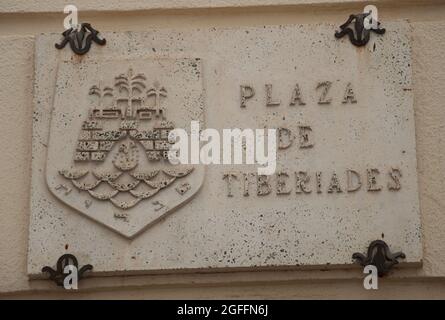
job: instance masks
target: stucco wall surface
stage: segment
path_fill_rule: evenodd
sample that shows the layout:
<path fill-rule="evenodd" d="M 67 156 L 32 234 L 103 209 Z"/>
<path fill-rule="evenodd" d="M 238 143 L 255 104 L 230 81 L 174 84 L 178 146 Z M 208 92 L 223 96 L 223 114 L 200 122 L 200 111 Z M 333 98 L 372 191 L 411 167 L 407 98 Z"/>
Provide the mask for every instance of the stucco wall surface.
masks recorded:
<path fill-rule="evenodd" d="M 33 88 L 34 62 L 34 35 L 44 32 L 62 32 L 62 5 L 55 1 L 3 1 L 0 5 L 0 169 L 0 292 L 3 297 L 52 298 L 183 298 L 430 298 L 445 298 L 445 110 L 443 103 L 445 96 L 445 4 L 438 1 L 378 1 L 381 22 L 408 19 L 412 28 L 413 42 L 413 82 L 418 172 L 423 244 L 423 263 L 421 267 L 398 270 L 382 281 L 379 291 L 371 292 L 363 289 L 361 269 L 320 271 L 296 270 L 274 270 L 197 274 L 172 274 L 123 277 L 96 277 L 80 282 L 81 290 L 76 293 L 68 293 L 56 288 L 53 283 L 41 280 L 29 280 L 26 274 L 29 213 Z M 261 25 L 328 22 L 340 25 L 351 12 L 360 12 L 365 1 L 315 1 L 278 1 L 272 8 L 260 7 L 269 1 L 242 1 L 244 8 L 233 1 L 191 1 L 182 12 L 183 4 L 178 1 L 130 1 L 118 7 L 107 1 L 96 1 L 94 5 L 86 6 L 86 2 L 79 1 L 80 10 L 84 4 L 87 11 L 80 12 L 81 20 L 90 21 L 99 31 L 139 31 L 154 27 L 182 29 L 194 27 Z M 300 6 L 289 7 L 289 2 Z M 314 7 L 314 3 L 327 5 Z M 117 10 L 130 10 L 124 14 Z"/>

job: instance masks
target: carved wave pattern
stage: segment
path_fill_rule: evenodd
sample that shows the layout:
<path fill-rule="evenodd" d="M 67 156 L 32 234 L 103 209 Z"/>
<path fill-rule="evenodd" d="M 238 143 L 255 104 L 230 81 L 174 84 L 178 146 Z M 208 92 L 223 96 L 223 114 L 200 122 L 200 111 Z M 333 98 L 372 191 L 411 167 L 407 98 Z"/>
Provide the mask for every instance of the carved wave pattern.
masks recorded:
<path fill-rule="evenodd" d="M 60 170 L 59 174 L 71 181 L 74 187 L 80 191 L 87 192 L 93 198 L 102 201 L 109 201 L 115 206 L 123 210 L 131 208 L 135 206 L 141 201 L 150 198 L 155 195 L 161 190 L 166 188 L 178 179 L 187 176 L 193 171 L 193 167 L 185 167 L 180 167 L 156 170 L 145 172 L 107 172 L 83 170 Z M 126 199 L 122 199 L 124 194 Z"/>

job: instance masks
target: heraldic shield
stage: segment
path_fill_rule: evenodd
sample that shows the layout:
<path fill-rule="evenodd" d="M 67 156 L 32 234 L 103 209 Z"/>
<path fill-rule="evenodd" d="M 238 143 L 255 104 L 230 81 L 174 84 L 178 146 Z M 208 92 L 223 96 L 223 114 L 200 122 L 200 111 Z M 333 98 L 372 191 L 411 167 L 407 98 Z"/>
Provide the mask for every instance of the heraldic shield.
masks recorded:
<path fill-rule="evenodd" d="M 191 120 L 200 121 L 200 125 L 204 127 L 203 89 L 201 75 L 201 62 L 199 58 L 180 58 L 176 59 L 160 58 L 118 61 L 90 61 L 79 63 L 67 61 L 59 65 L 50 130 L 46 171 L 46 178 L 49 189 L 59 200 L 95 221 L 104 225 L 128 238 L 132 238 L 184 204 L 198 192 L 204 180 L 204 169 L 201 165 L 173 164 L 168 160 L 168 152 L 171 146 L 168 136 L 173 128 L 182 128 L 189 132 Z"/>

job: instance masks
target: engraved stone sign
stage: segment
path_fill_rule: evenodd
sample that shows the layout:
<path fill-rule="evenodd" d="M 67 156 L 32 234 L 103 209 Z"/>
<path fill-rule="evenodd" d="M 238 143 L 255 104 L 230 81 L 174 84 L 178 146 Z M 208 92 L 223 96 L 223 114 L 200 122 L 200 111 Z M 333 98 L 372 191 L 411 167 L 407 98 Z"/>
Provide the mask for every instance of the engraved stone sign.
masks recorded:
<path fill-rule="evenodd" d="M 108 46 L 94 48 L 81 58 L 68 51 L 57 51 L 52 48 L 59 37 L 55 35 L 40 35 L 36 42 L 35 100 L 33 135 L 33 151 L 28 271 L 31 276 L 39 275 L 42 266 L 49 265 L 64 253 L 73 253 L 81 260 L 94 266 L 94 272 L 120 274 L 182 270 L 225 270 L 229 268 L 295 267 L 325 268 L 329 266 L 351 266 L 353 252 L 364 252 L 371 241 L 382 238 L 395 251 L 402 251 L 407 255 L 402 265 L 416 265 L 422 261 L 411 72 L 410 28 L 406 22 L 384 24 L 388 31 L 385 36 L 372 38 L 366 47 L 356 48 L 345 39 L 337 39 L 332 35 L 337 26 L 327 24 L 174 30 L 153 30 L 145 32 L 104 33 Z M 258 175 L 257 165 L 201 164 L 172 165 L 165 157 L 171 143 L 167 136 L 174 127 L 190 131 L 192 121 L 199 121 L 200 129 L 257 129 L 272 128 L 277 130 L 277 161 L 273 175 Z"/>

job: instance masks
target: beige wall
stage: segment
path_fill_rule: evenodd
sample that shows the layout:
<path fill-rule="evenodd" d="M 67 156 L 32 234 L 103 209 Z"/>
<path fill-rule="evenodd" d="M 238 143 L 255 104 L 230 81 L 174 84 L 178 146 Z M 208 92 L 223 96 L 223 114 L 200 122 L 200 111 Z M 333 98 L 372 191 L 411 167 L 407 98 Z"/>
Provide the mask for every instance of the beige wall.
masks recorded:
<path fill-rule="evenodd" d="M 64 1 L 19 1 L 8 0 L 0 2 L 0 142 L 1 146 L 0 161 L 2 171 L 0 175 L 0 297 L 53 298 L 183 298 L 388 298 L 445 298 L 445 108 L 443 104 L 445 94 L 445 1 L 373 1 L 378 5 L 381 22 L 408 19 L 412 26 L 413 42 L 414 100 L 418 167 L 424 254 L 423 267 L 400 270 L 380 282 L 380 289 L 374 293 L 363 289 L 361 270 L 301 271 L 292 270 L 284 271 L 274 270 L 221 273 L 91 278 L 80 283 L 82 291 L 69 294 L 48 281 L 37 280 L 29 281 L 26 274 L 27 237 L 28 233 L 31 137 L 34 35 L 44 32 L 61 32 L 63 17 L 61 13 Z M 327 22 L 341 25 L 349 14 L 360 12 L 366 2 L 358 0 L 351 1 L 331 0 L 282 0 L 273 2 L 269 0 L 215 1 L 209 6 L 207 1 L 192 0 L 186 5 L 173 1 L 128 1 L 121 5 L 119 1 L 70 1 L 79 7 L 81 20 L 91 22 L 99 31 L 145 30 L 149 28 L 182 28 L 245 25 L 270 25 Z"/>

